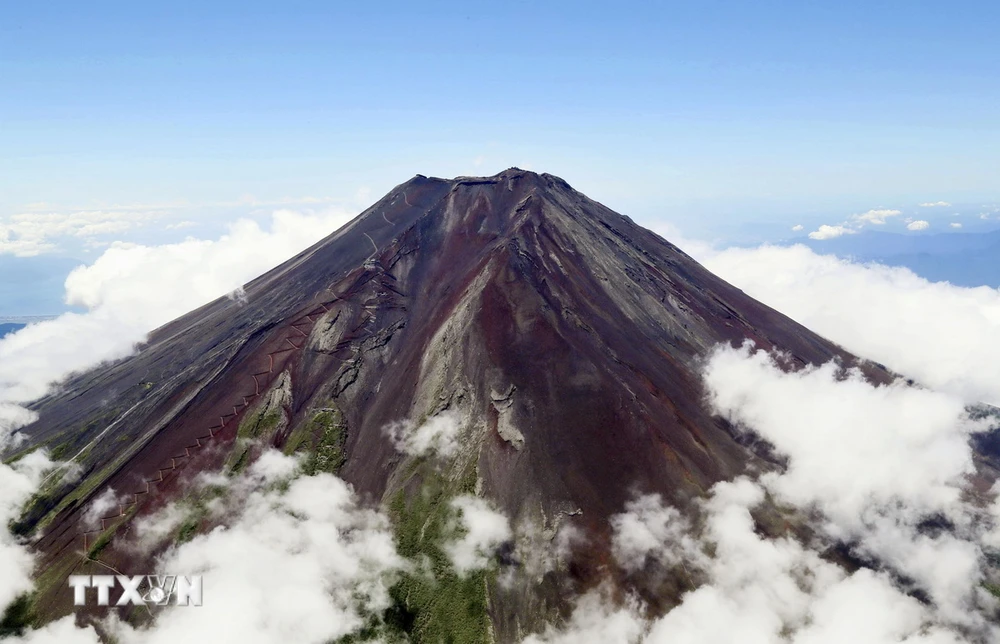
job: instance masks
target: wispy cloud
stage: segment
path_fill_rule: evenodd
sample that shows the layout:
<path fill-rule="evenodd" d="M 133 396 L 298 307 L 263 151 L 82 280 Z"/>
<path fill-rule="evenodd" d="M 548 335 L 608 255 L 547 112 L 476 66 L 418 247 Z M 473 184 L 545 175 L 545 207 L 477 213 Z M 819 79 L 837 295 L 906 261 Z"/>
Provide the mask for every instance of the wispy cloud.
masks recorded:
<path fill-rule="evenodd" d="M 851 215 L 848 220 L 836 225 L 824 224 L 808 235 L 812 240 L 826 240 L 857 233 L 869 225 L 883 226 L 891 219 L 898 217 L 903 214 L 901 210 L 880 208 L 881 209 L 872 209 L 865 212 Z"/>
<path fill-rule="evenodd" d="M 261 199 L 251 195 L 244 195 L 235 200 L 194 203 L 183 201 L 155 203 L 111 204 L 83 207 L 60 207 L 53 204 L 37 203 L 26 206 L 22 212 L 0 217 L 0 253 L 24 257 L 35 256 L 60 250 L 70 240 L 80 240 L 92 247 L 107 246 L 113 238 L 135 233 L 157 223 L 164 230 L 178 230 L 196 226 L 195 218 L 207 212 L 234 209 L 240 209 L 248 213 L 258 213 L 260 209 L 303 207 L 331 209 L 336 203 L 349 210 L 367 204 L 368 194 L 367 189 L 360 189 L 353 203 L 327 197 L 287 197 L 275 199 Z"/>
<path fill-rule="evenodd" d="M 460 574 L 486 567 L 501 544 L 511 538 L 512 533 L 507 517 L 496 510 L 484 499 L 469 495 L 463 495 L 452 499 L 451 505 L 459 514 L 458 530 L 462 536 L 444 544 L 444 549 L 456 571 Z"/>
<path fill-rule="evenodd" d="M 95 237 L 122 233 L 131 229 L 145 225 L 166 215 L 163 211 L 107 210 L 82 210 L 63 214 L 55 212 L 14 214 L 0 223 L 0 253 L 8 253 L 20 256 L 33 256 L 56 249 L 55 240 L 65 237 L 91 239 Z"/>
<path fill-rule="evenodd" d="M 445 457 L 451 456 L 458 450 L 459 444 L 458 440 L 462 425 L 462 417 L 456 411 L 445 411 L 428 419 L 418 426 L 409 420 L 392 423 L 386 427 L 385 431 L 399 451 L 416 456 L 421 456 L 433 453 Z"/>
<path fill-rule="evenodd" d="M 857 233 L 854 229 L 841 225 L 834 226 L 823 224 L 815 231 L 809 233 L 808 237 L 815 240 L 824 240 L 836 238 L 845 235 Z"/>
<path fill-rule="evenodd" d="M 864 213 L 852 215 L 851 220 L 861 225 L 865 224 L 884 225 L 888 219 L 901 215 L 903 211 L 892 209 L 873 209 Z"/>

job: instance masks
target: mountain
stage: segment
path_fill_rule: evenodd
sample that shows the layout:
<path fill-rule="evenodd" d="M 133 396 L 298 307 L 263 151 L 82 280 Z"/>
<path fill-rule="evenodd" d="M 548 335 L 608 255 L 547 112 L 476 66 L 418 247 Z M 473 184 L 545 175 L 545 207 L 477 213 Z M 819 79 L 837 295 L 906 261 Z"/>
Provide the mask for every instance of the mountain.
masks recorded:
<path fill-rule="evenodd" d="M 865 231 L 828 240 L 812 240 L 805 237 L 794 239 L 787 242 L 805 244 L 818 253 L 829 254 L 864 262 L 876 262 L 891 266 L 905 267 L 931 281 L 947 281 L 955 285 L 971 287 L 982 286 L 1000 287 L 1000 231 L 983 232 L 923 234 L 907 235 L 877 231 Z"/>
<path fill-rule="evenodd" d="M 0 339 L 7 335 L 15 332 L 27 325 L 20 323 L 0 322 Z"/>
<path fill-rule="evenodd" d="M 401 553 L 415 558 L 440 552 L 429 526 L 442 525 L 443 500 L 465 491 L 485 497 L 517 526 L 536 525 L 545 548 L 559 527 L 572 524 L 585 538 L 558 568 L 537 577 L 524 562 L 524 542 L 511 543 L 498 559 L 506 575 L 443 580 L 430 591 L 416 580 L 395 596 L 396 624 L 419 641 L 442 641 L 463 629 L 511 641 L 565 610 L 569 594 L 607 582 L 639 593 L 654 606 L 668 605 L 680 591 L 670 579 L 623 577 L 610 569 L 610 519 L 638 492 L 658 493 L 681 506 L 750 467 L 772 467 L 767 454 L 706 408 L 699 363 L 714 345 L 752 340 L 762 348 L 780 347 L 795 364 L 857 361 L 845 351 L 724 282 L 665 240 L 574 190 L 561 178 L 514 169 L 490 177 L 412 178 L 321 242 L 245 286 L 246 298 L 221 298 L 153 332 L 134 356 L 75 377 L 34 406 L 40 419 L 24 430 L 24 451 L 42 445 L 83 468 L 77 481 L 50 482 L 29 506 L 16 530 L 32 537 L 42 562 L 35 608 L 44 619 L 71 612 L 66 575 L 97 573 L 93 559 L 122 570 L 147 569 L 150 556 L 127 547 L 129 525 L 184 494 L 183 481 L 197 471 L 241 471 L 266 446 L 307 452 L 311 469 L 335 472 L 392 517 Z M 462 421 L 461 447 L 444 461 L 402 452 L 385 428 L 407 419 L 418 425 L 446 410 Z M 92 533 L 82 516 L 108 488 L 130 494 Z M 462 598 L 470 607 L 459 616 L 428 595 Z M 860 365 L 876 381 L 889 377 L 878 365 Z M 195 520 L 187 536 L 208 526 Z"/>
<path fill-rule="evenodd" d="M 0 339 L 7 335 L 18 331 L 30 324 L 54 319 L 57 316 L 45 315 L 33 315 L 29 316 L 12 316 L 0 317 Z"/>

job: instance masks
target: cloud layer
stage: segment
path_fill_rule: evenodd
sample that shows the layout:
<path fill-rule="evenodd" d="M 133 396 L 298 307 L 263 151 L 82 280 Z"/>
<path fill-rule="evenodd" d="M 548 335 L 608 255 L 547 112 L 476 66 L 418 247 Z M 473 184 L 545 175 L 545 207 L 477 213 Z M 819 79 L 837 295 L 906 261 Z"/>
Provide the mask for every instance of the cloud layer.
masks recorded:
<path fill-rule="evenodd" d="M 856 264 L 830 256 L 818 255 L 804 246 L 782 247 L 765 246 L 755 249 L 730 249 L 719 252 L 696 250 L 696 257 L 712 271 L 751 295 L 858 355 L 875 360 L 934 389 L 960 396 L 965 402 L 1000 402 L 1000 291 L 988 287 L 966 288 L 928 281 L 903 268 Z"/>

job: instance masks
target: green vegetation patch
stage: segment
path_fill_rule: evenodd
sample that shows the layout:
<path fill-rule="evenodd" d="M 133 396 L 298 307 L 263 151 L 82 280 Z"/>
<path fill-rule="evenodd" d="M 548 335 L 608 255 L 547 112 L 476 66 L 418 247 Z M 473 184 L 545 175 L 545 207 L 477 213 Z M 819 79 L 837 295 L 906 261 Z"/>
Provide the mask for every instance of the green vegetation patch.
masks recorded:
<path fill-rule="evenodd" d="M 184 511 L 184 518 L 177 529 L 175 537 L 176 543 L 184 543 L 193 539 L 203 527 L 210 514 L 209 503 L 215 499 L 223 497 L 229 492 L 224 486 L 212 485 L 197 490 L 177 502 Z"/>
<path fill-rule="evenodd" d="M 12 603 L 8 605 L 0 619 L 0 639 L 11 637 L 20 637 L 24 635 L 26 630 L 37 623 L 37 616 L 35 612 L 33 595 L 28 592 L 17 597 Z"/>
<path fill-rule="evenodd" d="M 239 425 L 234 446 L 225 464 L 225 471 L 234 476 L 243 472 L 249 464 L 254 443 L 272 438 L 284 419 L 284 414 L 280 407 L 265 405 L 260 409 L 247 415 Z"/>
<path fill-rule="evenodd" d="M 63 510 L 84 499 L 111 476 L 126 458 L 120 455 L 120 448 L 111 452 L 119 455 L 97 472 L 93 472 L 78 481 L 63 481 L 64 470 L 50 473 L 41 487 L 25 504 L 17 520 L 10 524 L 11 531 L 20 536 L 26 536 L 32 532 L 42 530 Z M 73 457 L 73 462 L 87 470 L 85 464 L 91 457 L 95 446 L 89 440 L 118 418 L 120 407 L 116 407 L 93 419 L 80 429 L 63 433 L 44 444 L 52 461 L 58 461 Z M 10 462 L 17 461 L 40 446 L 33 446 L 11 457 Z M 127 435 L 121 435 L 115 441 L 132 440 Z"/>
<path fill-rule="evenodd" d="M 302 471 L 309 476 L 323 472 L 337 475 L 346 460 L 345 448 L 347 436 L 347 426 L 341 411 L 331 404 L 314 412 L 312 416 L 293 430 L 286 440 L 283 451 L 287 455 L 303 452 L 307 454 Z"/>
<path fill-rule="evenodd" d="M 497 565 L 462 576 L 457 574 L 444 549 L 446 543 L 463 535 L 457 523 L 458 513 L 450 503 L 457 495 L 474 493 L 476 472 L 474 464 L 469 464 L 457 479 L 447 478 L 427 459 L 415 459 L 404 467 L 409 484 L 392 496 L 388 508 L 393 524 L 397 551 L 412 562 L 412 569 L 400 574 L 389 592 L 391 605 L 380 614 L 365 614 L 365 624 L 358 631 L 337 640 L 337 644 L 350 644 L 375 641 L 394 642 L 471 644 L 492 642 L 492 632 L 488 609 L 488 587 L 496 581 Z"/>
<path fill-rule="evenodd" d="M 96 559 L 111 542 L 114 535 L 115 530 L 113 527 L 112 529 L 101 533 L 97 540 L 96 539 L 88 551 L 87 556 L 90 559 Z"/>
<path fill-rule="evenodd" d="M 314 435 L 313 448 L 304 466 L 304 472 L 308 475 L 324 472 L 332 474 L 338 473 L 345 460 L 346 427 L 339 412 L 335 411 L 323 411 L 316 414 L 309 423 L 309 431 Z"/>
<path fill-rule="evenodd" d="M 64 509 L 74 502 L 78 502 L 84 499 L 103 483 L 120 467 L 122 459 L 115 459 L 99 471 L 88 476 L 78 483 L 72 483 L 60 484 L 50 492 L 42 491 L 36 497 L 29 501 L 29 505 L 24 511 L 30 514 L 31 504 L 38 504 L 44 507 L 51 507 L 50 503 L 53 499 L 61 497 L 57 505 L 46 513 L 42 519 L 37 523 L 37 529 L 42 530 Z M 59 476 L 53 476 L 51 481 L 55 483 L 61 480 Z M 63 496 L 63 490 L 68 487 L 72 490 Z"/>
<path fill-rule="evenodd" d="M 177 540 L 178 543 L 185 543 L 191 540 L 195 535 L 199 526 L 199 521 L 197 517 L 187 517 L 178 529 Z"/>
<path fill-rule="evenodd" d="M 20 451 L 13 453 L 2 461 L 4 465 L 12 465 L 31 453 L 32 453 L 42 447 L 42 444 L 38 444 L 26 448 Z"/>
<path fill-rule="evenodd" d="M 476 475 L 474 466 L 470 465 L 461 480 L 451 481 L 429 467 L 421 485 L 408 496 L 405 489 L 395 494 L 389 508 L 393 519 L 398 552 L 416 564 L 414 572 L 403 573 L 398 581 L 390 590 L 392 604 L 383 616 L 385 627 L 391 634 L 408 637 L 414 642 L 438 642 L 474 643 L 491 641 L 491 625 L 488 613 L 487 590 L 497 574 L 496 567 L 472 572 L 463 576 L 457 574 L 444 550 L 444 543 L 462 535 L 456 530 L 457 513 L 450 502 L 456 495 L 474 492 Z"/>
<path fill-rule="evenodd" d="M 994 583 L 986 582 L 982 582 L 981 586 L 995 597 L 1000 598 L 1000 585 Z"/>

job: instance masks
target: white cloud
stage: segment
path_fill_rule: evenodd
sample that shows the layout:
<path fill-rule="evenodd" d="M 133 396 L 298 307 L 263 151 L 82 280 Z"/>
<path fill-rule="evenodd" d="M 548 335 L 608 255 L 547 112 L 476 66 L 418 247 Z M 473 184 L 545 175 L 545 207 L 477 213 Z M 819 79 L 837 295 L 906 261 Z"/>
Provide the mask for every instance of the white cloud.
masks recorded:
<path fill-rule="evenodd" d="M 562 522 L 553 530 L 533 518 L 523 517 L 516 527 L 511 541 L 517 558 L 517 565 L 503 567 L 497 580 L 503 588 L 513 588 L 520 578 L 540 579 L 547 573 L 565 568 L 576 549 L 585 545 L 588 541 L 583 531 L 571 522 Z"/>
<path fill-rule="evenodd" d="M 24 636 L 6 640 L 14 644 L 100 644 L 100 640 L 93 626 L 89 625 L 82 627 L 77 627 L 75 623 L 75 616 L 71 615 L 47 624 L 40 629 L 27 631 Z"/>
<path fill-rule="evenodd" d="M 456 411 L 446 411 L 427 419 L 420 427 L 415 427 L 413 422 L 408 420 L 392 423 L 385 428 L 386 433 L 390 436 L 398 450 L 410 455 L 419 456 L 426 455 L 433 452 L 443 457 L 448 457 L 456 453 L 459 447 L 458 437 L 462 427 L 462 419 Z"/>
<path fill-rule="evenodd" d="M 460 575 L 470 571 L 487 567 L 497 548 L 503 543 L 511 538 L 511 530 L 507 517 L 493 509 L 483 498 L 463 494 L 451 500 L 451 506 L 460 513 L 458 529 L 464 534 L 457 539 L 444 543 L 444 549 L 453 565 Z"/>
<path fill-rule="evenodd" d="M 803 230 L 804 229 L 803 225 L 799 224 L 797 224 L 790 229 L 793 231 L 798 232 Z"/>
<path fill-rule="evenodd" d="M 677 563 L 681 554 L 692 551 L 695 547 L 686 539 L 690 529 L 689 521 L 677 509 L 663 504 L 661 496 L 653 494 L 641 496 L 629 502 L 624 512 L 613 516 L 610 521 L 612 529 L 612 551 L 618 563 L 627 570 L 633 571 L 642 569 L 650 557 L 659 559 L 668 566 Z"/>
<path fill-rule="evenodd" d="M 197 610 L 167 610 L 151 631 L 118 625 L 121 642 L 155 642 L 211 636 L 224 639 L 237 632 L 242 642 L 268 642 L 288 637 L 295 641 L 327 641 L 356 628 L 364 617 L 360 611 L 387 606 L 386 577 L 405 563 L 395 553 L 387 518 L 357 505 L 346 483 L 325 474 L 275 486 L 275 481 L 287 478 L 294 467 L 293 460 L 267 451 L 251 468 L 256 493 L 240 496 L 237 515 L 228 514 L 228 524 L 166 553 L 162 568 L 204 573 L 212 601 Z M 205 302 L 229 292 L 340 227 L 350 215 L 338 213 L 294 213 L 283 210 L 273 215 L 270 231 L 246 220 L 235 223 L 227 236 L 215 241 L 195 240 L 155 247 L 117 243 L 90 266 L 78 268 L 67 280 L 67 299 L 88 309 L 87 313 L 66 315 L 52 321 L 35 324 L 0 341 L 0 436 L 7 441 L 12 429 L 31 421 L 34 415 L 16 403 L 37 398 L 68 373 L 128 354 L 149 330 Z M 0 520 L 6 526 L 37 487 L 48 464 L 43 452 L 34 452 L 12 467 L 0 466 Z M 5 529 L 0 536 L 0 608 L 31 587 L 32 556 Z M 72 620 L 63 620 L 27 634 L 25 641 L 97 641 L 92 628 L 74 629 Z M 175 530 L 181 511 L 138 527 L 149 543 L 162 542 L 163 532 Z M 88 519 L 95 520 L 115 503 L 114 493 L 109 491 L 88 508 Z M 213 504 L 213 512 L 233 512 L 233 505 Z"/>
<path fill-rule="evenodd" d="M 719 348 L 711 355 L 705 375 L 713 410 L 747 426 L 792 458 L 777 487 L 785 499 L 801 507 L 819 500 L 827 513 L 843 524 L 858 518 L 869 505 L 887 506 L 901 501 L 925 514 L 939 512 L 945 515 L 959 502 L 962 478 L 973 470 L 967 436 L 978 427 L 965 419 L 964 401 L 955 396 L 909 386 L 900 381 L 882 387 L 872 387 L 856 369 L 845 372 L 833 362 L 787 374 L 770 354 L 745 346 L 741 349 Z"/>
<path fill-rule="evenodd" d="M 930 222 L 923 220 L 915 220 L 907 224 L 907 229 L 911 231 L 918 231 L 925 230 L 930 227 Z"/>
<path fill-rule="evenodd" d="M 601 592 L 592 592 L 581 597 L 567 622 L 559 628 L 549 627 L 541 634 L 527 637 L 523 644 L 554 644 L 612 642 L 629 644 L 730 644 L 735 641 L 763 644 L 841 644 L 849 641 L 870 644 L 956 644 L 965 640 L 939 621 L 933 610 L 899 590 L 888 575 L 864 569 L 849 573 L 790 536 L 770 539 L 761 535 L 749 511 L 763 501 L 766 491 L 745 477 L 715 485 L 700 510 L 702 530 L 698 535 L 705 552 L 689 563 L 706 579 L 704 584 L 683 596 L 680 604 L 658 619 L 647 620 L 643 604 L 628 598 L 618 608 Z M 987 637 L 996 633 L 986 627 Z"/>
<path fill-rule="evenodd" d="M 163 230 L 179 230 L 200 225 L 193 218 L 215 218 L 235 208 L 247 213 L 261 214 L 264 208 L 328 208 L 338 202 L 352 210 L 358 205 L 368 206 L 368 188 L 358 190 L 355 201 L 310 196 L 260 199 L 252 195 L 244 195 L 235 200 L 194 203 L 183 200 L 159 203 L 105 204 L 94 206 L 62 206 L 46 203 L 28 204 L 22 212 L 0 217 L 0 254 L 11 254 L 19 256 L 33 256 L 54 251 L 69 245 L 74 248 L 81 240 L 85 249 L 98 248 L 110 244 L 109 236 L 138 233 L 139 229 L 150 229 L 155 224 Z"/>
<path fill-rule="evenodd" d="M 808 234 L 808 237 L 815 240 L 824 240 L 836 238 L 848 234 L 855 234 L 856 231 L 843 225 L 837 225 L 833 226 L 824 224 L 820 226 L 817 230 Z"/>
<path fill-rule="evenodd" d="M 31 257 L 36 256 L 54 249 L 54 244 L 35 239 L 24 239 L 11 235 L 10 231 L 5 230 L 0 225 L 0 254 L 10 254 L 19 257 Z"/>
<path fill-rule="evenodd" d="M 958 222 L 953 222 L 948 225 L 952 228 L 959 229 L 963 228 L 963 224 Z"/>
<path fill-rule="evenodd" d="M 131 354 L 136 343 L 143 341 L 149 331 L 213 299 L 229 293 L 340 227 L 350 216 L 341 212 L 297 213 L 285 210 L 274 212 L 269 231 L 246 219 L 233 223 L 228 234 L 215 241 L 191 239 L 178 243 L 159 246 L 114 244 L 91 265 L 77 268 L 66 279 L 66 298 L 69 303 L 87 308 L 87 313 L 67 313 L 54 320 L 38 322 L 0 340 L 0 440 L 13 428 L 22 424 L 29 417 L 12 404 L 26 402 L 44 395 L 54 383 L 77 371 Z"/>
<path fill-rule="evenodd" d="M 846 235 L 855 234 L 867 224 L 884 225 L 888 219 L 901 215 L 903 211 L 892 209 L 873 209 L 863 213 L 850 215 L 850 222 L 833 225 L 823 224 L 816 230 L 808 234 L 809 238 L 815 240 L 825 240 L 837 238 Z M 801 225 L 792 228 L 794 230 L 802 230 Z"/>
<path fill-rule="evenodd" d="M 101 527 L 100 519 L 107 516 L 111 516 L 113 512 L 118 510 L 122 499 L 113 488 L 109 487 L 88 504 L 82 519 L 83 525 L 90 529 L 95 529 Z"/>
<path fill-rule="evenodd" d="M 54 212 L 28 212 L 12 215 L 0 224 L 0 253 L 9 253 L 21 256 L 31 256 L 52 250 L 56 247 L 53 240 L 62 237 L 92 238 L 99 235 L 117 234 L 144 225 L 165 215 L 165 211 L 95 210 L 81 210 L 66 214 Z"/>
<path fill-rule="evenodd" d="M 707 644 L 731 642 L 734 633 L 739 633 L 740 641 L 767 643 L 790 642 L 867 642 L 871 643 L 908 642 L 945 642 L 956 641 L 932 625 L 931 615 L 915 600 L 900 593 L 886 577 L 864 570 L 851 575 L 791 538 L 764 539 L 757 532 L 749 510 L 763 501 L 764 491 L 746 478 L 716 485 L 705 506 L 706 526 L 704 537 L 714 554 L 705 567 L 710 582 L 685 596 L 681 604 L 653 625 L 645 642 L 652 644 Z M 852 607 L 865 606 L 866 610 L 858 617 L 834 613 L 835 619 L 820 619 L 844 604 Z M 840 640 L 835 637 L 849 632 L 851 639 Z"/>
<path fill-rule="evenodd" d="M 719 252 L 699 252 L 698 258 L 711 270 L 749 294 L 858 355 L 878 361 L 935 389 L 960 395 L 967 402 L 981 401 L 1000 403 L 1000 334 L 995 333 L 1000 323 L 1000 290 L 985 287 L 963 288 L 944 283 L 931 283 L 902 268 L 855 264 L 835 257 L 819 255 L 804 246 L 783 247 L 766 246 L 754 249 L 730 249 Z"/>
<path fill-rule="evenodd" d="M 176 532 L 188 517 L 190 511 L 180 503 L 168 503 L 151 514 L 141 516 L 135 520 L 133 525 L 134 539 L 131 545 L 136 551 L 143 553 L 151 552 L 158 546 L 175 536 Z"/>
<path fill-rule="evenodd" d="M 938 201 L 936 202 L 930 202 L 920 203 L 919 206 L 924 208 L 937 207 L 950 207 L 951 203 L 943 201 Z"/>
<path fill-rule="evenodd" d="M 851 220 L 863 225 L 864 224 L 884 225 L 887 219 L 898 216 L 902 214 L 901 210 L 889 209 L 873 209 L 864 213 L 852 215 Z"/>
<path fill-rule="evenodd" d="M 633 601 L 620 608 L 613 607 L 611 602 L 601 590 L 589 592 L 580 598 L 567 624 L 560 628 L 548 627 L 545 633 L 528 636 L 521 644 L 635 644 L 641 641 L 647 626 L 644 620 L 638 616 L 639 606 Z"/>
<path fill-rule="evenodd" d="M 150 628 L 134 628 L 118 623 L 116 634 L 124 644 L 154 644 L 184 641 L 237 641 L 248 644 L 280 642 L 322 642 L 335 640 L 362 627 L 368 610 L 378 614 L 389 605 L 388 589 L 396 573 L 407 564 L 395 552 L 389 520 L 383 514 L 360 507 L 349 485 L 328 473 L 286 480 L 297 462 L 272 451 L 252 466 L 244 480 L 235 484 L 227 504 L 234 515 L 227 524 L 170 549 L 157 564 L 157 570 L 203 575 L 205 600 L 200 608 L 168 607 Z"/>
<path fill-rule="evenodd" d="M 713 410 L 760 435 L 790 459 L 785 472 L 765 474 L 760 481 L 782 502 L 809 511 L 819 510 L 825 519 L 824 532 L 838 541 L 857 544 L 856 548 L 912 578 L 936 603 L 939 613 L 952 622 L 963 622 L 977 590 L 982 555 L 971 531 L 972 509 L 963 503 L 963 487 L 974 470 L 968 436 L 984 427 L 970 420 L 960 397 L 910 386 L 901 380 L 884 386 L 870 385 L 856 369 L 845 372 L 833 363 L 786 373 L 773 356 L 746 346 L 740 349 L 718 348 L 707 363 L 705 377 Z M 932 537 L 919 533 L 918 524 L 934 516 L 947 518 L 956 528 L 955 532 Z"/>
<path fill-rule="evenodd" d="M 350 217 L 345 212 L 297 213 L 282 210 L 273 214 L 270 229 L 263 229 L 255 222 L 242 220 L 232 225 L 228 234 L 215 241 L 190 239 L 180 243 L 155 247 L 116 243 L 91 265 L 77 269 L 66 279 L 67 300 L 88 309 L 85 314 L 67 314 L 47 322 L 36 323 L 0 341 L 0 443 L 10 442 L 10 431 L 33 420 L 34 414 L 18 405 L 45 394 L 53 384 L 69 374 L 130 353 L 135 343 L 144 340 L 146 332 L 212 299 L 234 291 L 244 283 L 337 229 Z M 346 507 L 343 482 L 327 481 L 324 477 L 293 485 L 281 499 L 265 495 L 259 501 L 247 501 L 252 511 L 265 512 L 265 504 L 289 510 L 278 510 L 274 520 L 290 524 L 281 526 L 258 521 L 255 528 L 264 532 L 270 527 L 299 541 L 289 547 L 296 549 L 307 539 L 313 510 L 322 515 L 323 508 L 311 508 L 309 499 L 332 500 L 342 522 L 338 524 L 354 535 L 342 539 L 343 548 L 327 555 L 350 561 L 357 573 L 352 580 L 372 584 L 372 578 L 358 568 L 381 556 L 383 563 L 392 558 L 390 537 L 382 519 Z M 6 526 L 41 481 L 39 459 L 44 459 L 44 452 L 34 452 L 13 467 L 0 466 L 0 520 Z M 28 551 L 5 530 L 0 535 L 0 607 L 31 587 L 30 574 L 34 563 Z M 56 230 L 84 236 L 121 228 L 113 225 L 100 225 L 100 217 L 88 223 L 79 218 L 67 221 L 48 216 L 18 218 L 20 235 L 27 235 L 29 223 L 37 228 L 34 244 Z M 342 612 L 325 611 L 325 622 L 300 618 L 282 623 L 276 616 L 276 628 L 325 628 L 334 634 L 356 622 L 356 615 L 350 616 L 342 588 L 318 586 L 318 593 L 341 593 L 330 601 Z M 185 631 L 201 618 L 220 632 L 241 621 L 244 609 L 230 604 L 219 606 L 231 612 L 214 622 L 218 616 L 205 608 L 164 618 L 164 633 Z M 226 543 L 239 548 L 252 542 L 242 530 L 252 526 L 239 522 L 231 530 L 214 533 L 208 543 Z M 53 624 L 40 631 L 31 631 L 27 641 L 51 641 L 51 638 L 67 637 L 72 625 Z M 113 493 L 101 497 L 88 510 L 88 519 L 95 520 L 114 503 Z M 332 538 L 331 517 L 321 516 L 318 531 Z M 70 631 L 84 642 L 92 640 L 93 629 Z M 132 634 L 141 641 L 162 637 L 153 631 Z M 190 549 L 176 552 L 196 559 L 200 551 L 188 543 Z M 237 563 L 218 555 L 219 566 Z M 263 584 L 251 588 L 251 594 L 260 595 Z M 266 624 L 260 641 L 270 641 Z M 323 540 L 323 548 L 336 545 L 336 540 Z M 277 548 L 271 554 L 276 561 L 283 551 Z M 252 572 L 234 572 L 232 580 Z M 258 470 L 271 462 L 262 457 Z M 115 217 L 104 218 L 104 223 L 117 221 Z"/>
<path fill-rule="evenodd" d="M 31 577 L 34 567 L 34 560 L 27 547 L 21 543 L 7 529 L 8 524 L 18 518 L 25 503 L 35 491 L 42 480 L 45 473 L 53 465 L 43 450 L 30 453 L 11 465 L 0 463 L 0 578 L 3 582 L 0 586 L 0 611 L 18 596 L 30 590 L 34 584 Z"/>

